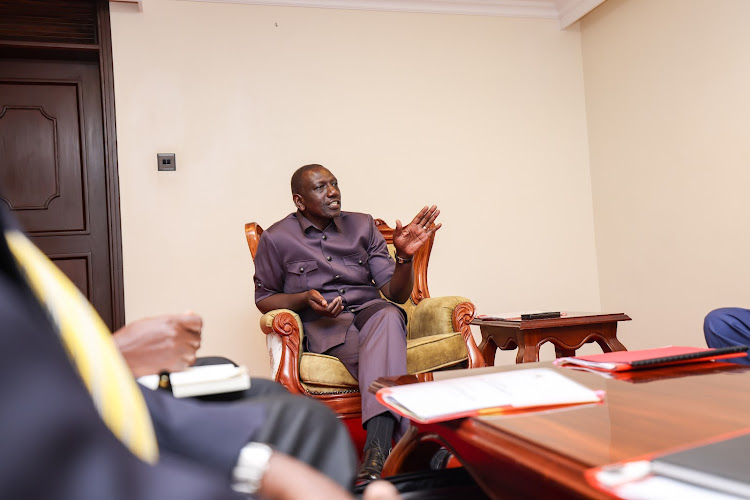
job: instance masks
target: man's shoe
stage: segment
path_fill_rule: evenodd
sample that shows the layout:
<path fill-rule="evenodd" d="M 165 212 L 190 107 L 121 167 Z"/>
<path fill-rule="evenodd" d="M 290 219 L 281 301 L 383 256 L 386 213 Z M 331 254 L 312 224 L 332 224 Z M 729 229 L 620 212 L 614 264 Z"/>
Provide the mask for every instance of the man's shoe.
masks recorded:
<path fill-rule="evenodd" d="M 382 451 L 378 446 L 373 446 L 364 450 L 363 461 L 356 479 L 356 486 L 363 485 L 375 480 L 380 479 L 382 470 L 387 454 Z"/>
<path fill-rule="evenodd" d="M 435 470 L 439 470 L 446 469 L 449 461 L 454 456 L 447 448 L 441 447 L 433 456 L 430 460 L 430 469 Z"/>

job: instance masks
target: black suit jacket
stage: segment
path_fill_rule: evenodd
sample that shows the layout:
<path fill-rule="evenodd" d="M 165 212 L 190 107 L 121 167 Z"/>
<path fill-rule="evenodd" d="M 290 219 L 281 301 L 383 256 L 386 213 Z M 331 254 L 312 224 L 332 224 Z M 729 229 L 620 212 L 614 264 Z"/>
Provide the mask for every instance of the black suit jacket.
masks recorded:
<path fill-rule="evenodd" d="M 147 499 L 213 500 L 246 498 L 229 489 L 229 474 L 239 451 L 252 431 L 247 422 L 258 415 L 247 409 L 227 409 L 238 413 L 231 417 L 213 418 L 202 409 L 203 418 L 198 415 L 196 403 L 174 400 L 169 395 L 145 393 L 160 442 L 160 461 L 154 466 L 142 462 L 130 453 L 103 423 L 86 389 L 70 361 L 45 312 L 22 280 L 8 249 L 4 237 L 0 237 L 0 465 L 0 498 L 79 500 L 124 500 Z M 4 233 L 7 218 L 0 209 L 0 234 Z"/>

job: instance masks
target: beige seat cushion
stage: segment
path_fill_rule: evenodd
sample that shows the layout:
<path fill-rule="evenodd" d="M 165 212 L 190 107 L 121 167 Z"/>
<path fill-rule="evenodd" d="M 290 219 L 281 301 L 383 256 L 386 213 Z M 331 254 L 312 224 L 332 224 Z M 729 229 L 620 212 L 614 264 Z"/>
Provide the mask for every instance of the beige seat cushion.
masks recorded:
<path fill-rule="evenodd" d="M 407 340 L 407 369 L 410 374 L 433 371 L 459 364 L 468 359 L 468 351 L 462 335 L 456 331 Z"/>
<path fill-rule="evenodd" d="M 456 332 L 442 334 L 433 335 L 407 341 L 407 367 L 408 373 L 422 373 L 436 370 L 459 364 L 469 358 L 465 343 L 461 334 Z M 302 354 L 300 364 L 300 378 L 303 385 L 308 391 L 315 393 L 334 393 L 347 392 L 358 389 L 358 383 L 336 357 L 326 355 L 306 352 Z"/>

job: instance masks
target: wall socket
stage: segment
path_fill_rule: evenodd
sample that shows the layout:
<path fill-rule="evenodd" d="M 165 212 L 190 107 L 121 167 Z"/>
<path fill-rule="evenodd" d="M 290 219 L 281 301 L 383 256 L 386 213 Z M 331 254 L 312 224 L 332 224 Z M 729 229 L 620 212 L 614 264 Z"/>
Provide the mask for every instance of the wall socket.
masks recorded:
<path fill-rule="evenodd" d="M 166 154 L 157 154 L 157 161 L 158 171 L 176 171 L 176 159 L 175 154 L 171 153 Z"/>

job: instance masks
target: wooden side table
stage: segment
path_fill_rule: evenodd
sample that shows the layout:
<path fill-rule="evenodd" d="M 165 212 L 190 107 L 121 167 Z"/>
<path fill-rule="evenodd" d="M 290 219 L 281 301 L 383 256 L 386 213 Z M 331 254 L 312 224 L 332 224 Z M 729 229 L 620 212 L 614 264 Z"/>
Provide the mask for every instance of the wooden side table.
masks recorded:
<path fill-rule="evenodd" d="M 518 349 L 515 363 L 534 362 L 539 361 L 539 349 L 545 342 L 552 342 L 555 347 L 556 357 L 574 356 L 577 349 L 590 342 L 597 342 L 604 352 L 621 351 L 627 350 L 623 344 L 616 338 L 617 322 L 632 319 L 623 313 L 608 314 L 602 313 L 568 312 L 558 318 L 527 320 L 491 320 L 475 318 L 471 324 L 480 326 L 482 338 L 479 348 L 488 366 L 494 366 L 495 353 L 497 348 L 504 350 Z"/>

